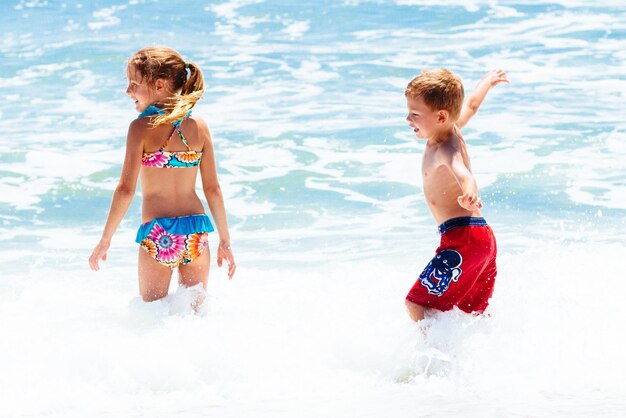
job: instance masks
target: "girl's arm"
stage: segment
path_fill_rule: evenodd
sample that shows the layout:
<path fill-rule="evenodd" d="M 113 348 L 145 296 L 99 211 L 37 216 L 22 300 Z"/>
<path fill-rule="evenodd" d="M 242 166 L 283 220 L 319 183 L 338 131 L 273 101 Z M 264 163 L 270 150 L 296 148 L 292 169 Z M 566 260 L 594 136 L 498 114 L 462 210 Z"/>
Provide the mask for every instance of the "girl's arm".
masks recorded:
<path fill-rule="evenodd" d="M 459 129 L 463 128 L 477 112 L 482 102 L 491 88 L 503 82 L 509 83 L 506 73 L 502 70 L 492 70 L 483 76 L 477 85 L 475 89 L 470 95 L 467 100 L 463 105 L 461 112 L 456 124 Z"/>
<path fill-rule="evenodd" d="M 113 235 L 127 211 L 135 194 L 137 179 L 141 165 L 141 159 L 143 150 L 142 133 L 146 121 L 145 120 L 139 119 L 132 122 L 129 127 L 126 146 L 126 153 L 119 182 L 114 192 L 110 209 L 101 239 L 94 249 L 89 259 L 90 268 L 95 271 L 99 270 L 99 260 L 106 261 L 108 249 Z"/>
<path fill-rule="evenodd" d="M 207 125 L 202 119 L 196 118 L 199 128 L 199 133 L 204 139 L 203 153 L 200 165 L 200 170 L 203 190 L 213 219 L 215 223 L 220 240 L 217 253 L 217 262 L 220 268 L 224 259 L 228 262 L 228 275 L 231 280 L 236 270 L 236 266 L 231 248 L 229 231 L 223 197 L 217 176 L 216 166 L 214 152 L 210 133 Z"/>

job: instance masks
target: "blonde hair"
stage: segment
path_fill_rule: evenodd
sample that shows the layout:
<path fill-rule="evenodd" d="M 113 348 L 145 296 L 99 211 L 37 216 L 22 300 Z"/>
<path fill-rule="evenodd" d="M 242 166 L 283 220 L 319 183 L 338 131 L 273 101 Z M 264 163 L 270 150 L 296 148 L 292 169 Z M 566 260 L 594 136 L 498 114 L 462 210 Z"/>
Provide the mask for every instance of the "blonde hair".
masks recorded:
<path fill-rule="evenodd" d="M 167 81 L 175 94 L 165 108 L 166 113 L 155 117 L 153 121 L 154 126 L 161 124 L 172 123 L 181 119 L 191 110 L 201 97 L 204 91 L 204 84 L 203 75 L 198 65 L 192 62 L 186 62 L 178 52 L 170 48 L 162 46 L 152 46 L 141 49 L 131 56 L 128 62 L 128 67 L 139 72 L 149 85 L 153 86 L 159 78 Z"/>
<path fill-rule="evenodd" d="M 447 110 L 452 121 L 456 121 L 460 114 L 464 98 L 464 90 L 460 78 L 450 71 L 446 69 L 439 69 L 431 71 L 424 71 L 409 82 L 405 90 L 405 96 L 408 98 L 416 98 L 420 97 L 431 110 Z"/>

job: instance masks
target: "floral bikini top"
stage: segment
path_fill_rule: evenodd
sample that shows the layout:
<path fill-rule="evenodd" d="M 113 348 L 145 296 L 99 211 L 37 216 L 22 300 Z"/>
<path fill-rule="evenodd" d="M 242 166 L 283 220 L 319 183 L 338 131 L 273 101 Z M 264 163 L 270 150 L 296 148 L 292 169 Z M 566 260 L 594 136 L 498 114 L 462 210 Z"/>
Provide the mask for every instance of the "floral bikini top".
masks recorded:
<path fill-rule="evenodd" d="M 153 152 L 143 152 L 141 165 L 145 167 L 164 168 L 179 168 L 194 167 L 200 164 L 202 153 L 191 149 L 186 139 L 179 128 L 182 122 L 192 114 L 190 110 L 183 118 L 173 123 L 174 129 L 171 134 L 158 150 Z M 176 132 L 187 149 L 186 151 L 165 151 L 164 149 Z M 165 112 L 154 105 L 150 105 L 137 117 L 139 118 L 147 116 L 151 116 L 157 114 L 164 114 Z"/>

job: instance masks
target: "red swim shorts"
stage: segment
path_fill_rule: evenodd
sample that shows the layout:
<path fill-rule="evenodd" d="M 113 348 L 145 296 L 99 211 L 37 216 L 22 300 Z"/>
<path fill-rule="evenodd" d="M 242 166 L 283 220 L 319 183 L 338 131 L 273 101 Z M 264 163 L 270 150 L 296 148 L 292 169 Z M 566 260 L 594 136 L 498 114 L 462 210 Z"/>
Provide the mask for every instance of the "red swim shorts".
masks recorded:
<path fill-rule="evenodd" d="M 407 295 L 406 300 L 422 306 L 443 311 L 450 310 L 455 306 L 468 313 L 477 312 L 481 313 L 486 309 L 493 292 L 497 272 L 496 263 L 496 255 L 497 251 L 496 242 L 493 232 L 482 217 L 462 217 L 448 220 L 438 227 L 441 237 L 440 245 L 436 251 L 435 257 L 431 260 Z"/>

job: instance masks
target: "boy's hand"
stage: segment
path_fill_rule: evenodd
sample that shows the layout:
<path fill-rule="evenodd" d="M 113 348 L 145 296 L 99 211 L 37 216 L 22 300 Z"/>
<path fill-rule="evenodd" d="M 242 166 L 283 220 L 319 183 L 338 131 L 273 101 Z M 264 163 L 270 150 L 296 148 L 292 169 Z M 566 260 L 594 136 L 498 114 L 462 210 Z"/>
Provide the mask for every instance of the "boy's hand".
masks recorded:
<path fill-rule="evenodd" d="M 229 242 L 221 241 L 218 247 L 217 254 L 217 261 L 218 267 L 221 267 L 224 259 L 225 259 L 228 265 L 228 273 L 229 279 L 233 278 L 236 268 L 234 257 L 232 253 L 231 247 Z"/>
<path fill-rule="evenodd" d="M 483 82 L 488 84 L 490 88 L 495 86 L 501 83 L 509 83 L 508 76 L 503 70 L 499 69 L 495 69 L 490 71 L 484 75 L 481 79 L 481 83 Z"/>
<path fill-rule="evenodd" d="M 457 198 L 458 204 L 465 209 L 469 211 L 476 210 L 482 208 L 482 202 L 480 198 L 475 194 L 477 193 L 469 192 L 462 195 Z"/>
<path fill-rule="evenodd" d="M 456 122 L 457 127 L 461 130 L 477 112 L 485 97 L 491 88 L 501 83 L 509 83 L 507 75 L 502 69 L 496 69 L 488 72 L 481 78 L 473 92 L 469 96 L 467 100 L 463 105 L 460 115 Z"/>
<path fill-rule="evenodd" d="M 106 261 L 107 256 L 107 252 L 110 246 L 110 242 L 104 241 L 101 240 L 94 249 L 89 259 L 89 263 L 90 267 L 93 271 L 99 271 L 99 260 Z"/>

